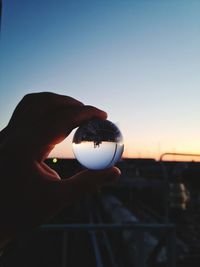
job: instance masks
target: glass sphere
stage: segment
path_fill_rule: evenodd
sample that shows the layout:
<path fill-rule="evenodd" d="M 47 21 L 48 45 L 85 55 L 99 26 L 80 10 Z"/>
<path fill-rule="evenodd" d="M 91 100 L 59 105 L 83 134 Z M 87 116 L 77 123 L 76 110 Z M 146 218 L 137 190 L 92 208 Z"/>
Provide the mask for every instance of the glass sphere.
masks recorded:
<path fill-rule="evenodd" d="M 93 119 L 87 123 L 79 127 L 76 131 L 73 138 L 73 151 L 76 158 L 82 165 L 89 169 L 95 170 L 99 170 L 108 168 L 112 166 L 120 159 L 123 152 L 124 147 L 123 142 L 123 138 L 121 133 L 117 126 L 108 120 Z"/>

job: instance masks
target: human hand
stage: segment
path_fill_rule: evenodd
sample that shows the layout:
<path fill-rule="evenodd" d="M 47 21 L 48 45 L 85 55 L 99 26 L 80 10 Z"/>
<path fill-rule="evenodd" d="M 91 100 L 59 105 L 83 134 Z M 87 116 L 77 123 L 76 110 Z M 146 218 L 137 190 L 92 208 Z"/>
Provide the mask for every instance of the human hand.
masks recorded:
<path fill-rule="evenodd" d="M 1 214 L 0 227 L 0 247 L 4 245 L 18 233 L 47 221 L 63 208 L 71 203 L 82 195 L 96 191 L 101 186 L 106 183 L 116 180 L 121 172 L 115 167 L 100 171 L 94 171 L 86 170 L 79 173 L 70 178 L 61 180 L 58 174 L 43 162 L 55 145 L 65 139 L 72 130 L 83 123 L 93 118 L 106 119 L 107 115 L 105 112 L 94 107 L 85 105 L 78 101 L 70 97 L 49 93 L 33 93 L 25 96 L 16 108 L 7 127 L 0 134 L 0 210 Z"/>

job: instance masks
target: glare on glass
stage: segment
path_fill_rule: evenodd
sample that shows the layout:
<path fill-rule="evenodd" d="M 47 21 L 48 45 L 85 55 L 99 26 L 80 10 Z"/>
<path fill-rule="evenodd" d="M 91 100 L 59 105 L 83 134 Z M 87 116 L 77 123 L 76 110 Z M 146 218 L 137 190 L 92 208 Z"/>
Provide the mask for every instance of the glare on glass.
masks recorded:
<path fill-rule="evenodd" d="M 118 127 L 114 124 L 107 120 L 103 120 L 95 119 L 90 121 L 86 124 L 79 127 L 75 133 L 73 139 L 73 148 L 74 154 L 77 160 L 84 166 L 89 169 L 96 170 L 104 169 L 108 168 L 112 166 L 121 158 L 124 148 L 122 135 Z"/>

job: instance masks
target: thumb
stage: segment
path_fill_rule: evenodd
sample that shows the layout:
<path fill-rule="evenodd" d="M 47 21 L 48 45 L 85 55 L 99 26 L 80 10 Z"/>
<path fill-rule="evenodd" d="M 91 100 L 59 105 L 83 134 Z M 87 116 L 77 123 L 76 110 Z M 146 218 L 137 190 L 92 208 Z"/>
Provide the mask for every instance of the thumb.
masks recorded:
<path fill-rule="evenodd" d="M 97 191 L 102 185 L 110 183 L 117 181 L 121 173 L 119 169 L 115 167 L 111 168 L 97 171 L 87 170 L 80 172 L 68 179 L 62 180 L 60 182 L 61 187 L 60 188 L 60 195 L 65 203 L 68 204 L 82 196 Z"/>

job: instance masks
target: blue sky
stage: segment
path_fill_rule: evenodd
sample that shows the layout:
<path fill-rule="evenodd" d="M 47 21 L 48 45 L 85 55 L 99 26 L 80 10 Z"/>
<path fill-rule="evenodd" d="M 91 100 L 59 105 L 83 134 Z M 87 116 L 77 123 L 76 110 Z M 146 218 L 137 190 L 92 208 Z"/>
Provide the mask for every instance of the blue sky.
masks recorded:
<path fill-rule="evenodd" d="M 72 96 L 88 104 L 94 105 L 107 111 L 110 119 L 120 127 L 124 136 L 126 156 L 144 156 L 155 157 L 166 151 L 200 153 L 200 125 L 199 121 L 200 109 L 199 99 L 200 95 L 200 0 L 170 0 L 166 1 L 152 0 L 120 0 L 84 0 L 74 1 L 60 0 L 8 0 L 3 2 L 3 14 L 0 47 L 0 130 L 6 125 L 15 106 L 26 93 L 42 91 L 49 91 Z M 53 155 L 70 156 L 70 141 L 59 146 Z"/>

